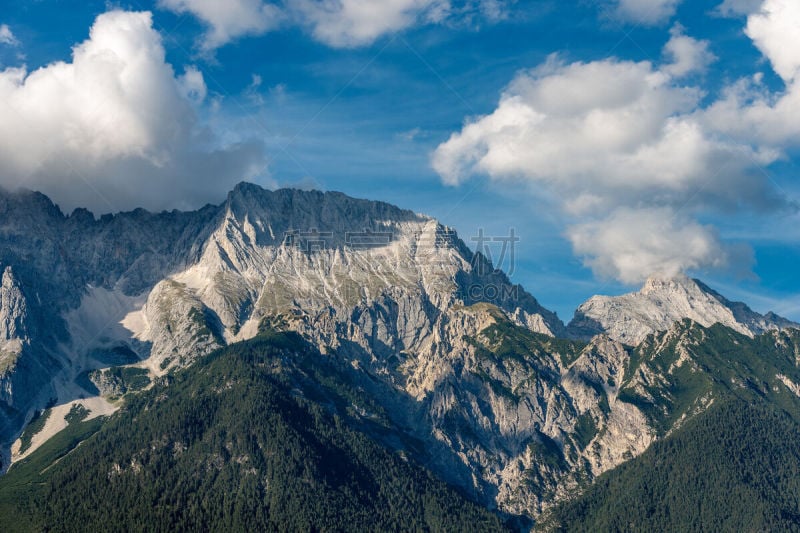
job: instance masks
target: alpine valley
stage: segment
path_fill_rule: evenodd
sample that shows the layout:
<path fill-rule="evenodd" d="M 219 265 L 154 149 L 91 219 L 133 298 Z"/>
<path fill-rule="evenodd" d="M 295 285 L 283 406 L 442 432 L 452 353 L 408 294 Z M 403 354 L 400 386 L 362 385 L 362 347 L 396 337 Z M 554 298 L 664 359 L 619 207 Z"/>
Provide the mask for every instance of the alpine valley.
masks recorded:
<path fill-rule="evenodd" d="M 800 325 L 770 313 L 760 314 L 689 277 L 652 276 L 638 292 L 616 297 L 596 296 L 581 305 L 567 325 L 437 220 L 380 202 L 354 199 L 334 191 L 268 190 L 242 182 L 219 204 L 188 212 L 151 213 L 141 210 L 99 217 L 80 209 L 66 215 L 40 192 L 0 192 L 0 436 L 4 474 L 0 479 L 0 530 L 92 531 L 413 530 L 460 531 L 531 530 L 800 530 Z"/>

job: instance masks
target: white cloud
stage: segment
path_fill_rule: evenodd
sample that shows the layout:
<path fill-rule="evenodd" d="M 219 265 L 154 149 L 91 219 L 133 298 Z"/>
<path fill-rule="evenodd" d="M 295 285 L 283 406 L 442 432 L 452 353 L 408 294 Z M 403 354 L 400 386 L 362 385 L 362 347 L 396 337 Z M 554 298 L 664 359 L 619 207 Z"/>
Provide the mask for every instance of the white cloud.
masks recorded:
<path fill-rule="evenodd" d="M 762 81 L 762 74 L 758 73 L 750 78 L 740 80 L 726 88 L 722 96 L 704 112 L 704 121 L 711 127 L 745 143 L 761 147 L 762 151 L 771 150 L 778 153 L 800 145 L 800 52 L 800 4 L 778 0 L 766 0 L 761 11 L 748 16 L 747 33 L 773 66 L 774 70 L 784 79 L 785 87 L 781 92 L 772 92 Z"/>
<path fill-rule="evenodd" d="M 495 180 L 525 180 L 553 187 L 564 193 L 568 210 L 580 214 L 604 209 L 622 200 L 647 201 L 657 192 L 658 201 L 684 202 L 692 198 L 703 201 L 709 197 L 735 204 L 739 201 L 730 197 L 731 185 L 743 185 L 751 181 L 752 158 L 769 156 L 754 152 L 747 146 L 729 143 L 708 133 L 695 113 L 702 94 L 696 89 L 675 84 L 670 76 L 647 63 L 610 60 L 565 65 L 552 60 L 544 67 L 520 74 L 505 91 L 496 110 L 491 114 L 468 123 L 435 151 L 432 161 L 434 169 L 449 183 L 456 184 L 474 174 L 486 174 Z M 701 184 L 703 193 L 694 191 Z"/>
<path fill-rule="evenodd" d="M 159 0 L 159 6 L 177 13 L 191 13 L 211 28 L 201 41 L 201 48 L 208 52 L 244 35 L 260 35 L 277 28 L 283 21 L 289 21 L 309 29 L 316 40 L 333 47 L 353 47 L 370 44 L 383 35 L 405 29 L 419 22 L 428 21 L 438 22 L 450 13 L 450 0 L 284 0 L 282 7 L 260 0 L 233 0 L 226 2 L 215 0 Z M 494 0 L 480 0 L 485 3 L 488 14 L 494 14 L 499 12 L 493 4 Z"/>
<path fill-rule="evenodd" d="M 181 14 L 190 13 L 209 26 L 209 30 L 203 37 L 201 41 L 201 48 L 206 51 L 211 51 L 239 37 L 250 35 L 260 35 L 279 27 L 284 17 L 282 10 L 275 5 L 258 0 L 227 0 L 223 2 L 216 0 L 159 0 L 158 5 L 162 8 Z"/>
<path fill-rule="evenodd" d="M 348 48 L 368 45 L 385 35 L 401 31 L 417 25 L 462 22 L 472 23 L 479 18 L 494 22 L 507 18 L 509 9 L 517 0 L 283 0 L 280 6 L 263 0 L 232 0 L 225 2 L 214 0 L 158 0 L 159 7 L 178 13 L 190 13 L 210 27 L 199 43 L 202 51 L 209 52 L 239 37 L 247 35 L 260 35 L 276 29 L 283 24 L 298 25 L 309 30 L 315 39 L 331 47 Z"/>
<path fill-rule="evenodd" d="M 445 0 L 291 0 L 290 5 L 299 15 L 304 24 L 310 26 L 312 33 L 317 40 L 334 47 L 354 47 L 372 43 L 380 36 L 407 28 L 428 17 L 436 21 L 443 18 L 450 9 L 449 1 Z"/>
<path fill-rule="evenodd" d="M 261 92 L 262 78 L 259 74 L 251 73 L 251 82 L 245 89 L 243 93 L 246 98 L 255 106 L 262 106 L 264 103 L 264 98 Z"/>
<path fill-rule="evenodd" d="M 517 0 L 478 0 L 477 10 L 489 20 L 502 20 L 508 17 L 508 4 L 513 4 Z"/>
<path fill-rule="evenodd" d="M 626 21 L 648 26 L 662 23 L 668 20 L 674 15 L 678 5 L 682 0 L 615 0 L 616 4 L 614 14 L 617 18 Z"/>
<path fill-rule="evenodd" d="M 248 143 L 220 148 L 211 132 L 199 124 L 193 104 L 204 100 L 206 89 L 201 73 L 191 67 L 179 78 L 166 62 L 160 35 L 152 28 L 151 13 L 114 11 L 99 15 L 91 29 L 89 39 L 74 47 L 72 62 L 56 62 L 29 73 L 23 68 L 9 68 L 0 73 L 0 118 L 0 184 L 10 188 L 20 185 L 44 191 L 67 209 L 82 205 L 103 213 L 141 206 L 153 209 L 196 206 L 214 200 L 235 182 L 252 176 L 264 165 L 261 146 Z"/>
<path fill-rule="evenodd" d="M 0 24 L 0 44 L 11 46 L 19 46 L 19 42 L 7 24 Z"/>
<path fill-rule="evenodd" d="M 785 92 L 779 94 L 771 93 L 760 81 L 759 76 L 752 79 L 741 80 L 726 89 L 720 99 L 712 104 L 704 113 L 703 119 L 711 127 L 743 142 L 761 146 L 764 153 L 770 150 L 779 151 L 797 145 L 800 141 L 800 83 L 795 82 L 789 85 Z"/>
<path fill-rule="evenodd" d="M 579 224 L 569 228 L 568 234 L 576 254 L 585 257 L 585 263 L 598 275 L 605 278 L 615 278 L 625 283 L 633 284 L 641 282 L 645 276 L 655 274 L 673 276 L 689 269 L 725 267 L 728 261 L 728 251 L 721 245 L 714 229 L 683 218 L 671 208 L 637 209 L 625 207 L 616 210 L 607 218 Z"/>
<path fill-rule="evenodd" d="M 800 3 L 796 0 L 765 0 L 759 11 L 749 15 L 745 32 L 753 41 L 758 48 L 770 61 L 775 71 L 787 82 L 795 79 L 800 71 Z"/>
<path fill-rule="evenodd" d="M 744 15 L 749 15 L 758 11 L 762 4 L 763 0 L 725 0 L 713 11 L 717 14 L 724 17 L 734 17 Z"/>
<path fill-rule="evenodd" d="M 705 72 L 708 66 L 718 58 L 709 50 L 709 40 L 697 40 L 685 34 L 685 28 L 677 23 L 670 31 L 671 37 L 664 49 L 664 54 L 671 59 L 672 63 L 662 68 L 665 72 L 675 77 L 680 77 L 696 72 L 700 73 Z"/>
<path fill-rule="evenodd" d="M 760 168 L 782 157 L 781 147 L 746 135 L 736 136 L 731 128 L 744 105 L 733 100 L 724 113 L 701 108 L 704 92 L 681 83 L 679 77 L 698 69 L 711 60 L 704 43 L 688 38 L 677 28 L 664 52 L 673 61 L 658 68 L 650 63 L 610 60 L 564 64 L 553 58 L 539 68 L 521 74 L 506 88 L 494 113 L 471 120 L 438 147 L 432 156 L 432 165 L 446 183 L 457 184 L 473 175 L 487 175 L 495 184 L 524 185 L 557 200 L 574 225 L 566 232 L 576 250 L 599 275 L 612 276 L 627 282 L 644 279 L 660 262 L 671 269 L 718 268 L 725 263 L 726 253 L 713 232 L 692 219 L 701 214 L 723 215 L 737 210 L 768 211 L 786 207 L 787 201 L 775 190 Z M 680 242 L 693 244 L 680 250 Z"/>

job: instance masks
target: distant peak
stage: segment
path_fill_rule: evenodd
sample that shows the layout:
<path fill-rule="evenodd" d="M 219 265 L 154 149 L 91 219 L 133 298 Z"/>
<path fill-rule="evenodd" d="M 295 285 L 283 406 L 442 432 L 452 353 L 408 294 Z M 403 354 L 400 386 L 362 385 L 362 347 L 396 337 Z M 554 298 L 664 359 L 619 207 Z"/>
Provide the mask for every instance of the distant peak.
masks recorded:
<path fill-rule="evenodd" d="M 798 326 L 792 322 L 773 314 L 761 315 L 740 302 L 732 302 L 699 280 L 691 278 L 683 274 L 670 276 L 654 275 L 648 278 L 639 291 L 615 297 L 593 297 L 579 307 L 569 327 L 573 335 L 584 339 L 598 333 L 607 333 L 610 337 L 632 345 L 639 344 L 648 334 L 667 330 L 676 322 L 687 318 L 706 327 L 720 323 L 743 334 L 751 336 L 773 329 Z"/>

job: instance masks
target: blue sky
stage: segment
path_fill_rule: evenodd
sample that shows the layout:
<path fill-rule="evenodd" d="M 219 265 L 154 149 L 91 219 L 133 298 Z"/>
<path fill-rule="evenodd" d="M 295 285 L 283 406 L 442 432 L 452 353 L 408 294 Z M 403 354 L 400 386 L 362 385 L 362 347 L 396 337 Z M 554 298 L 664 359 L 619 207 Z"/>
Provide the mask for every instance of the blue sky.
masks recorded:
<path fill-rule="evenodd" d="M 244 178 L 267 186 L 315 187 L 390 202 L 438 217 L 468 241 L 482 227 L 488 235 L 506 236 L 512 227 L 520 238 L 512 277 L 565 320 L 591 294 L 626 292 L 655 270 L 686 271 L 702 278 L 728 296 L 800 321 L 797 164 L 800 116 L 800 12 L 790 0 L 657 0 L 557 1 L 441 0 L 231 1 L 223 11 L 207 0 L 167 0 L 123 3 L 40 1 L 6 3 L 0 11 L 0 96 L 8 105 L 0 109 L 1 184 L 42 189 L 67 210 L 83 204 L 98 212 L 133 208 L 186 208 L 220 200 L 232 184 Z"/>

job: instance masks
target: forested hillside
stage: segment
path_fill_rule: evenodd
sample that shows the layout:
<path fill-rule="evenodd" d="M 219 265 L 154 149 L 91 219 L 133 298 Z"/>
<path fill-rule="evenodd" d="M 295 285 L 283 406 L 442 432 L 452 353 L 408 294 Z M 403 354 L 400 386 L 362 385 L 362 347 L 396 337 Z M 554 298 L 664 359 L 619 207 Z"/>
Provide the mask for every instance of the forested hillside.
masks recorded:
<path fill-rule="evenodd" d="M 401 451 L 385 449 L 363 431 L 391 433 L 392 429 L 382 410 L 349 386 L 344 376 L 294 334 L 271 334 L 219 351 L 189 369 L 168 376 L 148 392 L 130 398 L 125 408 L 99 428 L 81 422 L 0 478 L 0 502 L 2 530 L 84 531 L 107 531 L 422 530 L 439 531 L 496 531 L 504 528 L 500 519 L 437 479 Z M 67 450 L 74 448 L 65 458 L 55 460 Z M 70 434 L 78 436 L 67 442 L 63 440 Z M 91 431 L 97 432 L 77 445 Z"/>
<path fill-rule="evenodd" d="M 594 532 L 599 531 L 641 532 L 680 531 L 800 531 L 800 426 L 785 412 L 761 403 L 749 403 L 742 400 L 733 400 L 711 408 L 662 441 L 657 442 L 641 456 L 599 477 L 583 496 L 558 508 L 545 529 Z"/>

